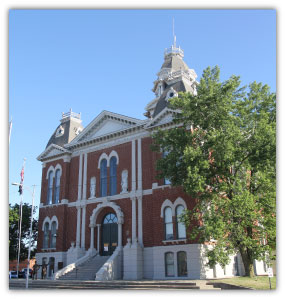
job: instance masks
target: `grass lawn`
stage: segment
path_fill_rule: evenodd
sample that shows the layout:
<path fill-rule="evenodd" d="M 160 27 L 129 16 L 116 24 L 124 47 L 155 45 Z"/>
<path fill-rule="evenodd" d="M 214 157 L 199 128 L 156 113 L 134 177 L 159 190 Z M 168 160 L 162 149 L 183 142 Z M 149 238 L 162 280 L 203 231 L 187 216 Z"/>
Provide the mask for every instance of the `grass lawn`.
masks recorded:
<path fill-rule="evenodd" d="M 270 290 L 269 282 L 269 278 L 266 276 L 258 276 L 253 278 L 245 277 L 238 277 L 228 278 L 222 279 L 212 280 L 212 282 L 220 282 L 235 285 L 247 287 L 258 290 Z M 274 276 L 271 280 L 271 287 L 272 289 L 276 289 L 276 276 Z"/>

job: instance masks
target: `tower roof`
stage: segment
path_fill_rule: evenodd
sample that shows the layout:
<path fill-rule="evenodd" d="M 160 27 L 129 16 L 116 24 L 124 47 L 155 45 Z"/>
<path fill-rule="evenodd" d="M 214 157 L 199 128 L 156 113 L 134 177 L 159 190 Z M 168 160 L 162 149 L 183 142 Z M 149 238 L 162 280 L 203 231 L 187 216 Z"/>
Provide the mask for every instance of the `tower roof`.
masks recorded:
<path fill-rule="evenodd" d="M 60 123 L 50 138 L 47 144 L 46 148 L 51 144 L 53 144 L 61 146 L 70 142 L 83 130 L 83 126 L 81 124 L 82 120 L 81 119 L 81 114 L 75 113 L 70 109 L 70 111 L 66 113 L 62 113 L 62 118 L 60 121 Z"/>

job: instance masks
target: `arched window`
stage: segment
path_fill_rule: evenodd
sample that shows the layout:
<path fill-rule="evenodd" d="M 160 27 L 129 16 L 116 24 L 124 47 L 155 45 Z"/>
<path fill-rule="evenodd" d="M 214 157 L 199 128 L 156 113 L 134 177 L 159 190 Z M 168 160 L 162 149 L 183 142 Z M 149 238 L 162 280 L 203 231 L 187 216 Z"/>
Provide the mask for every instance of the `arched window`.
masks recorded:
<path fill-rule="evenodd" d="M 60 169 L 57 169 L 55 175 L 55 191 L 54 202 L 55 204 L 59 203 L 60 189 Z"/>
<path fill-rule="evenodd" d="M 50 204 L 52 204 L 52 199 L 53 183 L 53 171 L 50 171 L 48 175 L 48 183 L 47 198 L 47 202 L 48 206 Z"/>
<path fill-rule="evenodd" d="M 118 222 L 117 217 L 115 214 L 111 213 L 108 214 L 104 217 L 103 224 L 113 223 L 117 223 Z"/>
<path fill-rule="evenodd" d="M 49 246 L 49 223 L 45 223 L 44 228 L 44 237 L 43 244 L 43 248 L 48 248 Z"/>
<path fill-rule="evenodd" d="M 103 159 L 100 164 L 100 196 L 102 197 L 107 196 L 107 160 L 105 159 Z"/>
<path fill-rule="evenodd" d="M 187 276 L 187 256 L 186 252 L 182 251 L 178 251 L 180 252 L 177 252 L 177 262 L 178 272 L 178 276 Z"/>
<path fill-rule="evenodd" d="M 170 277 L 175 275 L 174 272 L 174 254 L 171 252 L 166 252 L 165 255 L 165 275 L 166 277 Z"/>
<path fill-rule="evenodd" d="M 186 237 L 186 231 L 185 224 L 179 220 L 179 219 L 182 214 L 184 210 L 184 207 L 182 205 L 178 205 L 176 208 L 176 225 L 177 235 L 177 239 L 185 239 Z"/>
<path fill-rule="evenodd" d="M 114 156 L 112 156 L 110 162 L 110 195 L 115 195 L 117 192 L 117 158 Z"/>
<path fill-rule="evenodd" d="M 57 236 L 56 231 L 56 227 L 57 225 L 55 221 L 53 221 L 51 225 L 51 248 L 56 248 L 56 238 Z"/>
<path fill-rule="evenodd" d="M 166 207 L 164 210 L 164 217 L 165 235 L 165 240 L 172 240 L 173 238 L 173 231 L 172 214 L 172 209 L 170 207 Z"/>

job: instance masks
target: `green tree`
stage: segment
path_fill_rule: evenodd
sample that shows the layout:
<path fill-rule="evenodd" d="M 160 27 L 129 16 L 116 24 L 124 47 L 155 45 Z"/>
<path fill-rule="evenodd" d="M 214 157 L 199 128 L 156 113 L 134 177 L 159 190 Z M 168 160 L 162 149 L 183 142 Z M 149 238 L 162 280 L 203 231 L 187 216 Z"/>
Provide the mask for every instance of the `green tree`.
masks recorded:
<path fill-rule="evenodd" d="M 213 266 L 217 263 L 224 267 L 229 261 L 229 255 L 239 251 L 245 267 L 246 276 L 254 276 L 253 263 L 254 259 L 263 260 L 270 258 L 276 244 L 276 111 L 276 95 L 270 92 L 269 86 L 253 82 L 248 88 L 240 86 L 240 78 L 234 75 L 224 82 L 220 82 L 220 71 L 218 67 L 204 69 L 200 83 L 197 88 L 197 95 L 182 92 L 179 97 L 171 99 L 170 104 L 174 112 L 174 121 L 177 127 L 167 130 L 159 130 L 153 134 L 154 140 L 153 150 L 158 152 L 163 151 L 169 153 L 157 161 L 157 168 L 160 178 L 167 177 L 173 186 L 182 186 L 185 192 L 196 199 L 197 204 L 193 210 L 187 210 L 182 218 L 186 224 L 191 226 L 191 233 L 189 237 L 203 242 L 215 240 L 215 246 L 207 249 L 208 265 Z"/>
<path fill-rule="evenodd" d="M 18 255 L 19 220 L 19 213 L 20 205 L 16 204 L 12 206 L 9 203 L 9 259 L 12 260 L 17 259 Z M 20 260 L 25 260 L 28 256 L 29 239 L 30 233 L 31 210 L 32 206 L 24 203 L 22 207 L 22 221 L 20 251 Z M 31 251 L 31 258 L 35 255 L 36 246 L 38 231 L 38 220 L 34 218 L 32 226 L 33 232 L 31 246 L 32 250 Z M 34 207 L 33 213 L 36 214 L 36 208 Z"/>

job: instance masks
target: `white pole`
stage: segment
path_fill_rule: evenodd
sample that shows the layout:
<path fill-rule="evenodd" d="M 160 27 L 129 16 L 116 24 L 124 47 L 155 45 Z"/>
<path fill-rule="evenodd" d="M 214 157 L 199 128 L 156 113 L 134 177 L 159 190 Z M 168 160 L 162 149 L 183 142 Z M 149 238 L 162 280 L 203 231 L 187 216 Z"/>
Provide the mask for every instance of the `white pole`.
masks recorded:
<path fill-rule="evenodd" d="M 20 201 L 20 213 L 19 228 L 19 232 L 18 247 L 18 252 L 17 267 L 17 278 L 19 278 L 18 273 L 19 275 L 19 266 L 20 254 L 20 250 L 21 236 L 21 232 L 22 216 L 22 197 L 23 197 L 21 194 Z"/>
<path fill-rule="evenodd" d="M 26 289 L 28 289 L 29 273 L 30 257 L 31 247 L 32 231 L 33 215 L 34 199 L 35 189 L 35 185 L 33 185 L 32 202 L 31 216 L 30 231 L 29 242 L 28 259 L 27 267 L 26 282 Z"/>

